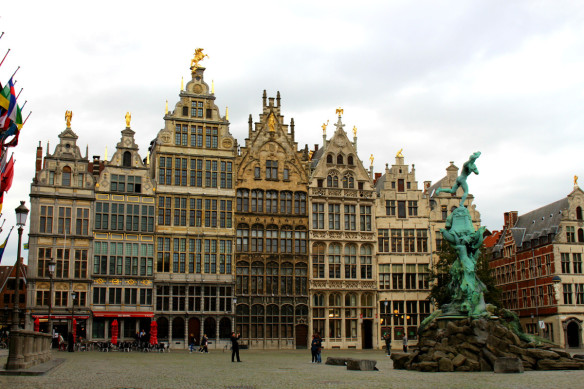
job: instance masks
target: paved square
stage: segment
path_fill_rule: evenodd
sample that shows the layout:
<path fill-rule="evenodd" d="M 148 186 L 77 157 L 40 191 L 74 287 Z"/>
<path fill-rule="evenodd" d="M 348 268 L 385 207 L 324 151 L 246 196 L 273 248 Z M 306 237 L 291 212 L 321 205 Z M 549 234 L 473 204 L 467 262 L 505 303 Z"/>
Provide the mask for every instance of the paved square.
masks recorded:
<path fill-rule="evenodd" d="M 190 353 L 186 351 L 174 351 L 170 353 L 142 353 L 138 352 L 124 353 L 79 352 L 73 353 L 55 352 L 55 357 L 67 360 L 45 376 L 32 377 L 0 376 L 0 388 L 199 388 L 238 388 L 242 389 L 271 388 L 512 388 L 555 388 L 579 386 L 578 382 L 584 382 L 584 371 L 528 372 L 521 374 L 505 375 L 490 373 L 421 373 L 391 369 L 391 359 L 381 351 L 341 350 L 324 350 L 323 361 L 329 356 L 376 359 L 379 371 L 373 372 L 349 371 L 344 367 L 310 363 L 311 357 L 309 350 L 277 351 L 241 350 L 242 363 L 230 363 L 231 353 L 220 350 L 210 350 L 210 354 Z M 5 353 L 0 355 L 0 363 L 5 364 L 7 358 Z"/>

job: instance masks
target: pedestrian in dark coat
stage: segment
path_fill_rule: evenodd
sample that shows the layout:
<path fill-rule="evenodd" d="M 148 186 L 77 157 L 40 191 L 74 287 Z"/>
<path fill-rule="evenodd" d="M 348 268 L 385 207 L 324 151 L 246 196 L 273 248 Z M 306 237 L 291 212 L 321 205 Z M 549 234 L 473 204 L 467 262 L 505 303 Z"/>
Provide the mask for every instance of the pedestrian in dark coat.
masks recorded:
<path fill-rule="evenodd" d="M 321 343 L 319 339 L 316 334 L 312 336 L 311 346 L 312 362 L 312 363 L 316 363 L 318 362 L 318 358 L 319 348 L 321 347 Z"/>
<path fill-rule="evenodd" d="M 238 341 L 241 337 L 240 333 L 236 333 L 232 331 L 230 339 L 232 343 L 232 362 L 235 362 L 233 358 L 237 357 L 237 362 L 241 362 L 239 354 L 239 346 Z"/>
<path fill-rule="evenodd" d="M 384 338 L 386 346 L 387 355 L 390 356 L 391 352 L 391 336 L 387 333 L 385 333 L 384 336 Z"/>
<path fill-rule="evenodd" d="M 404 353 L 406 353 L 408 349 L 408 339 L 406 334 L 404 334 L 403 341 L 403 349 Z"/>

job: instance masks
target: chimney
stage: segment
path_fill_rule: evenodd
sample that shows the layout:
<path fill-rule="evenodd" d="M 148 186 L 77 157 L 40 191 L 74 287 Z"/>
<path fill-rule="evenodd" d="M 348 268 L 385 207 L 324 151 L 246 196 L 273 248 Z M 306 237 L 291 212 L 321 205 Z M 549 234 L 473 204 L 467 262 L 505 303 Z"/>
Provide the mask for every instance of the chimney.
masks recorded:
<path fill-rule="evenodd" d="M 316 143 L 314 146 L 314 152 L 318 151 L 319 147 L 318 143 L 317 145 Z"/>
<path fill-rule="evenodd" d="M 504 215 L 504 227 L 514 227 L 517 222 L 518 216 L 518 212 L 516 211 L 511 211 L 509 212 L 505 212 Z"/>
<path fill-rule="evenodd" d="M 35 176 L 38 176 L 39 171 L 42 169 L 42 148 L 40 140 L 38 145 L 36 153 L 35 170 Z"/>
<path fill-rule="evenodd" d="M 382 174 L 383 173 L 375 173 L 374 184 L 375 185 L 377 181 L 381 178 Z"/>

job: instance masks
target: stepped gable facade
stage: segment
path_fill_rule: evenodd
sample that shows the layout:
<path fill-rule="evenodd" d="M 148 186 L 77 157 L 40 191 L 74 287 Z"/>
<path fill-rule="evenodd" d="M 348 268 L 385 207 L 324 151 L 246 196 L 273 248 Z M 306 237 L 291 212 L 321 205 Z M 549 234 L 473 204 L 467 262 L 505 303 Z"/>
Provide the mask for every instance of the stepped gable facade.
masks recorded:
<path fill-rule="evenodd" d="M 350 141 L 343 127 L 342 119 L 339 113 L 336 129 L 330 140 L 323 134 L 323 146 L 313 154 L 309 186 L 310 232 L 310 259 L 311 333 L 317 333 L 322 337 L 326 348 L 371 348 L 380 345 L 380 335 L 374 322 L 377 315 L 377 290 L 376 209 L 375 205 L 376 195 L 371 176 L 359 158 L 356 149 L 357 137 Z"/>
<path fill-rule="evenodd" d="M 154 309 L 159 338 L 168 338 L 174 347 L 185 347 L 191 334 L 198 344 L 203 334 L 221 344 L 227 342 L 233 327 L 234 312 L 233 217 L 235 195 L 234 180 L 235 159 L 237 143 L 230 133 L 227 115 L 223 116 L 215 102 L 215 94 L 204 80 L 204 68 L 195 66 L 192 70 L 192 78 L 180 92 L 180 98 L 174 109 L 164 116 L 165 125 L 152 143 L 150 157 L 150 175 L 156 183 L 155 269 L 154 274 L 155 296 Z"/>
<path fill-rule="evenodd" d="M 90 272 L 92 279 L 91 307 L 93 318 L 88 324 L 88 330 L 95 341 L 111 339 L 109 321 L 118 320 L 119 333 L 130 338 L 143 329 L 149 329 L 153 311 L 154 247 L 155 217 L 155 183 L 150 177 L 149 168 L 143 162 L 134 138 L 135 132 L 127 125 L 121 132 L 121 141 L 117 143 L 115 152 L 109 161 L 102 161 L 103 167 L 97 179 L 95 187 L 95 209 L 93 229 L 93 264 Z"/>
<path fill-rule="evenodd" d="M 59 136 L 59 142 L 51 154 L 48 149 L 43 159 L 41 145 L 37 149 L 35 176 L 31 185 L 30 203 L 29 262 L 27 296 L 27 312 L 32 314 L 26 318 L 28 324 L 38 318 L 43 321 L 43 327 L 47 332 L 48 326 L 45 321 L 48 317 L 50 297 L 52 301 L 53 327 L 57 332 L 66 334 L 70 329 L 70 316 L 74 303 L 78 335 L 87 336 L 86 325 L 90 315 L 91 261 L 93 241 L 92 231 L 95 195 L 95 179 L 92 173 L 94 166 L 89 160 L 87 153 L 83 156 L 77 143 L 78 135 L 68 126 Z M 50 294 L 50 281 L 48 264 L 51 259 L 56 261 L 53 295 Z M 77 299 L 71 299 L 74 291 Z"/>
<path fill-rule="evenodd" d="M 378 300 L 380 316 L 379 325 L 381 335 L 388 333 L 394 341 L 400 341 L 405 333 L 411 341 L 417 339 L 417 327 L 431 313 L 431 303 L 427 298 L 430 288 L 429 281 L 432 262 L 432 251 L 430 221 L 430 206 L 427 192 L 419 188 L 414 165 L 410 167 L 404 163 L 404 158 L 399 152 L 392 167 L 385 166 L 385 172 L 377 181 L 375 186 L 378 196 L 376 210 L 379 292 Z"/>
<path fill-rule="evenodd" d="M 236 268 L 237 330 L 241 333 L 243 341 L 253 348 L 284 348 L 307 347 L 308 337 L 308 226 L 307 195 L 308 171 L 307 152 L 299 151 L 295 138 L 293 118 L 287 126 L 281 113 L 280 93 L 268 99 L 264 90 L 259 121 L 254 124 L 250 114 L 248 136 L 237 158 L 235 223 L 236 229 Z"/>

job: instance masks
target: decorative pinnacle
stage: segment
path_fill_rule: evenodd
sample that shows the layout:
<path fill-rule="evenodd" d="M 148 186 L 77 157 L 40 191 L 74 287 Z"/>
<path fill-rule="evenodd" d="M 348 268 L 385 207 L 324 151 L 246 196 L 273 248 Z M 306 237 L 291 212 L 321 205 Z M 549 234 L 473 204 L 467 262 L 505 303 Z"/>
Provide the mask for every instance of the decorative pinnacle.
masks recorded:
<path fill-rule="evenodd" d="M 344 110 L 340 107 L 336 109 L 336 113 L 340 118 L 343 113 L 344 115 Z"/>

